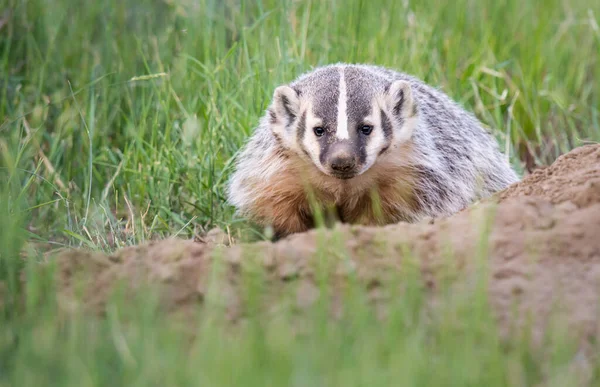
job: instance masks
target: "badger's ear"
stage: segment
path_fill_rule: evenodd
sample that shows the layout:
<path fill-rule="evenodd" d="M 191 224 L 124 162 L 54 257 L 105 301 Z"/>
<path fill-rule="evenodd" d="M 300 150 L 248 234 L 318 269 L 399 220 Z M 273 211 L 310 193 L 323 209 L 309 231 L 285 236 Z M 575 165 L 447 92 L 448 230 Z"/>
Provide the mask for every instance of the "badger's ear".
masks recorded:
<path fill-rule="evenodd" d="M 416 105 L 414 101 L 410 84 L 404 80 L 397 80 L 392 82 L 386 93 L 386 101 L 388 109 L 396 116 L 403 118 L 413 117 L 416 113 Z"/>
<path fill-rule="evenodd" d="M 271 124 L 278 124 L 277 126 L 287 127 L 289 125 L 295 120 L 299 113 L 300 107 L 300 102 L 298 93 L 295 90 L 288 86 L 284 85 L 285 86 L 280 86 L 275 89 L 272 104 L 270 111 Z"/>

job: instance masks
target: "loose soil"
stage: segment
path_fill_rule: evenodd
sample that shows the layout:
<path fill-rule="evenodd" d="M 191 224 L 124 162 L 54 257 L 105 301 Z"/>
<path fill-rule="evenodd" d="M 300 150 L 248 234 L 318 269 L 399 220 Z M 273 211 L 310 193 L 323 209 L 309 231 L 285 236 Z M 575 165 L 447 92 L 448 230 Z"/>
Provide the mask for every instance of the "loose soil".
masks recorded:
<path fill-rule="evenodd" d="M 330 230 L 315 230 L 291 236 L 276 243 L 265 242 L 231 245 L 227 236 L 215 230 L 200 241 L 166 240 L 122 249 L 111 255 L 79 250 L 64 251 L 58 255 L 61 304 L 66 308 L 75 304 L 74 294 L 82 295 L 85 305 L 102 312 L 104 304 L 119 280 L 124 280 L 132 294 L 148 283 L 160 289 L 161 303 L 170 312 L 185 311 L 205 302 L 211 293 L 210 273 L 219 266 L 224 275 L 218 285 L 220 298 L 224 301 L 228 317 L 234 322 L 244 317 L 243 275 L 252 264 L 264 268 L 264 291 L 274 300 L 287 289 L 294 287 L 296 308 L 302 309 L 315 302 L 319 295 L 317 280 L 325 262 L 331 263 L 331 282 L 334 289 L 342 289 L 351 277 L 361 281 L 381 315 L 385 317 L 386 298 L 381 290 L 393 276 L 407 267 L 409 262 L 417 262 L 417 272 L 432 306 L 443 302 L 439 290 L 451 278 L 454 287 L 468 290 L 481 281 L 481 263 L 486 265 L 488 297 L 502 335 L 509 334 L 526 322 L 530 323 L 535 341 L 541 339 L 550 321 L 552 311 L 565 320 L 569 332 L 584 340 L 597 337 L 600 331 L 600 156 L 600 145 L 586 145 L 558 158 L 553 165 L 536 171 L 508 189 L 451 217 L 427 220 L 417 224 L 402 223 L 379 228 L 342 225 Z M 333 316 L 340 316 L 333 292 Z M 349 259 L 321 259 L 325 255 Z"/>

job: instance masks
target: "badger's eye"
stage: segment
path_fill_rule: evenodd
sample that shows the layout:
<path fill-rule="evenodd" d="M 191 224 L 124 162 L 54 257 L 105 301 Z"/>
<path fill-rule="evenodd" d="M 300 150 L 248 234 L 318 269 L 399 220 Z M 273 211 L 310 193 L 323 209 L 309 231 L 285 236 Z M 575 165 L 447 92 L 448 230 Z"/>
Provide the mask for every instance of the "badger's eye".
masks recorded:
<path fill-rule="evenodd" d="M 325 133 L 325 131 L 323 127 L 314 127 L 313 130 L 316 136 L 319 137 L 323 136 Z"/>
<path fill-rule="evenodd" d="M 366 135 L 370 135 L 373 129 L 373 126 L 371 125 L 363 125 L 360 130 L 362 134 Z"/>

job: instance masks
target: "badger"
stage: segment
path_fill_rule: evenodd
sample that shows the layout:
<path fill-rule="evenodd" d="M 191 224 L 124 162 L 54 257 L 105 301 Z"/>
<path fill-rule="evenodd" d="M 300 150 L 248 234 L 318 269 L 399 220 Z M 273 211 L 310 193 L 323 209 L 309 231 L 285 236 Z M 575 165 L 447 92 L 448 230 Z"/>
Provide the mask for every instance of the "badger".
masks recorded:
<path fill-rule="evenodd" d="M 441 91 L 410 75 L 377 65 L 337 63 L 316 68 L 300 76 L 289 84 L 278 86 L 258 126 L 237 155 L 227 189 L 228 200 L 238 214 L 259 225 L 272 227 L 277 238 L 315 228 L 315 213 L 334 208 L 337 221 L 354 224 L 379 225 L 401 222 L 416 222 L 424 218 L 444 217 L 456 213 L 475 201 L 485 198 L 519 180 L 494 138 L 475 117 Z"/>

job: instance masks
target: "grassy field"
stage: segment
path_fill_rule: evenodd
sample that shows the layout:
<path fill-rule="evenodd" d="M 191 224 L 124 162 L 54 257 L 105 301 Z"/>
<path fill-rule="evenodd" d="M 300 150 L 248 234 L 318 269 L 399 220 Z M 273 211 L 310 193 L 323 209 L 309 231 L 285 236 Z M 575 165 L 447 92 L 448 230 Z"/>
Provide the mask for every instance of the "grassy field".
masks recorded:
<path fill-rule="evenodd" d="M 517 343 L 509 347 L 499 344 L 483 291 L 472 299 L 449 302 L 447 315 L 421 322 L 419 285 L 413 283 L 409 296 L 399 300 L 388 323 L 377 323 L 358 293 L 347 302 L 357 312 L 344 323 L 330 323 L 317 308 L 310 319 L 312 335 L 294 337 L 285 317 L 271 322 L 256 312 L 240 330 L 226 333 L 216 312 L 200 320 L 197 338 L 192 341 L 155 308 L 151 290 L 132 305 L 115 298 L 104 318 L 58 313 L 51 274 L 36 267 L 50 248 L 78 246 L 107 251 L 152 239 L 176 235 L 185 239 L 216 226 L 232 230 L 246 227 L 224 200 L 224 189 L 235 154 L 269 103 L 274 87 L 317 65 L 340 61 L 377 63 L 403 70 L 443 89 L 491 127 L 518 171 L 549 163 L 559 154 L 589 141 L 600 142 L 600 3 L 596 1 L 390 0 L 305 1 L 193 0 L 0 0 L 0 386 L 57 385 L 342 385 L 473 386 L 534 385 L 544 379 L 550 385 L 567 386 L 575 376 L 566 367 L 573 352 L 570 344 L 553 341 L 549 369 L 544 369 L 533 351 Z M 23 270 L 29 274 L 27 283 L 18 281 Z"/>

